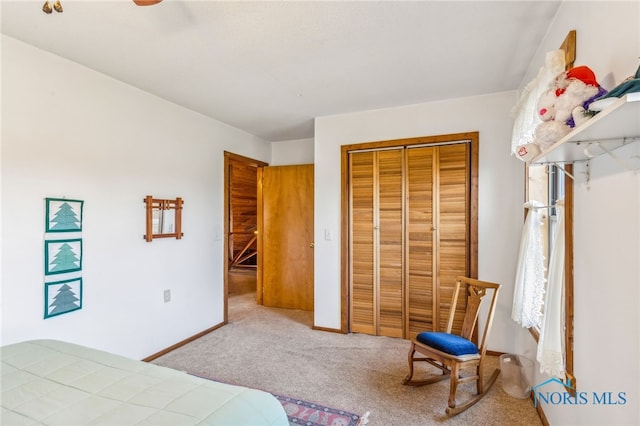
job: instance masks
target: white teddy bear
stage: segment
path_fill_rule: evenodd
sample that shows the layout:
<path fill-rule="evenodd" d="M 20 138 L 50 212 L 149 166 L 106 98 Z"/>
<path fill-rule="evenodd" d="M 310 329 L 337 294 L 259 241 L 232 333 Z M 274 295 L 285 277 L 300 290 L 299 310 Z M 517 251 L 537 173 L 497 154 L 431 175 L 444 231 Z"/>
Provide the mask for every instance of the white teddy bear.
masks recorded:
<path fill-rule="evenodd" d="M 538 103 L 538 115 L 543 122 L 538 125 L 534 133 L 533 143 L 543 150 L 547 148 L 570 132 L 576 125 L 580 125 L 591 117 L 586 111 L 590 103 L 607 93 L 596 81 L 595 75 L 591 69 L 585 66 L 579 66 L 562 73 L 557 76 L 549 89 L 540 96 Z"/>

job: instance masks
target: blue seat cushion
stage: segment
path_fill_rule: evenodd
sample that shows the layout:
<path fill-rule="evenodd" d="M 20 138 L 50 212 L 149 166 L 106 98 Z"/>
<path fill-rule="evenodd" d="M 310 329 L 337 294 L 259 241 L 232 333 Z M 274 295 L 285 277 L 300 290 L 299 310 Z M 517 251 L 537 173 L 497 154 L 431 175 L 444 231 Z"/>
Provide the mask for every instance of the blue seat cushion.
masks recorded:
<path fill-rule="evenodd" d="M 460 336 L 442 332 L 423 332 L 417 335 L 416 340 L 424 344 L 451 355 L 459 356 L 461 355 L 478 354 L 478 348 L 474 343 Z"/>

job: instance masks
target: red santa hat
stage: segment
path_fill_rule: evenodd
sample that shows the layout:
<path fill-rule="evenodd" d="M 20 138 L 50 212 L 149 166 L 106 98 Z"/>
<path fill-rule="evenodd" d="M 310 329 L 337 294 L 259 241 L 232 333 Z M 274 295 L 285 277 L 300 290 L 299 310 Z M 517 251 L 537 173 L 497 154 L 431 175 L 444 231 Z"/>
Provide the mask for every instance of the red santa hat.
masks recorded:
<path fill-rule="evenodd" d="M 567 79 L 576 79 L 581 81 L 587 85 L 592 86 L 599 86 L 596 80 L 595 74 L 589 67 L 585 66 L 579 66 L 571 69 L 566 72 Z"/>

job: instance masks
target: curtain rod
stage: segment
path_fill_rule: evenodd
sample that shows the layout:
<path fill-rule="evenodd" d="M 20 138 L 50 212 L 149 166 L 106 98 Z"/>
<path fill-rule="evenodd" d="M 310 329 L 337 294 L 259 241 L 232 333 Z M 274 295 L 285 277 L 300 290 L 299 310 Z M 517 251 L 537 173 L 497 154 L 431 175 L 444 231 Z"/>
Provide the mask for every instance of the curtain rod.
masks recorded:
<path fill-rule="evenodd" d="M 524 203 L 523 207 L 530 209 L 547 209 L 552 208 L 563 207 L 564 205 L 564 199 L 558 199 L 555 204 L 551 205 L 545 205 L 535 206 L 533 205 L 529 202 Z"/>

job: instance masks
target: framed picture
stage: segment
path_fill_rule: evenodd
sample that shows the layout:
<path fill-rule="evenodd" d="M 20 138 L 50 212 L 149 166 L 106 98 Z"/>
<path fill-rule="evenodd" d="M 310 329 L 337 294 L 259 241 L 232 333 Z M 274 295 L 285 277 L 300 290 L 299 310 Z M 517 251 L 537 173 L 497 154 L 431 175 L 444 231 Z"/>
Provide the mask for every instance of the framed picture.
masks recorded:
<path fill-rule="evenodd" d="M 45 275 L 51 275 L 78 271 L 82 270 L 82 238 L 74 238 L 76 239 L 54 240 L 45 240 L 44 257 L 44 267 Z"/>
<path fill-rule="evenodd" d="M 46 198 L 45 227 L 45 232 L 49 233 L 62 232 L 78 232 L 82 230 L 83 201 L 75 200 L 52 198 Z"/>
<path fill-rule="evenodd" d="M 74 279 L 45 283 L 45 302 L 44 319 L 74 311 L 82 308 L 82 278 L 74 278 Z"/>

